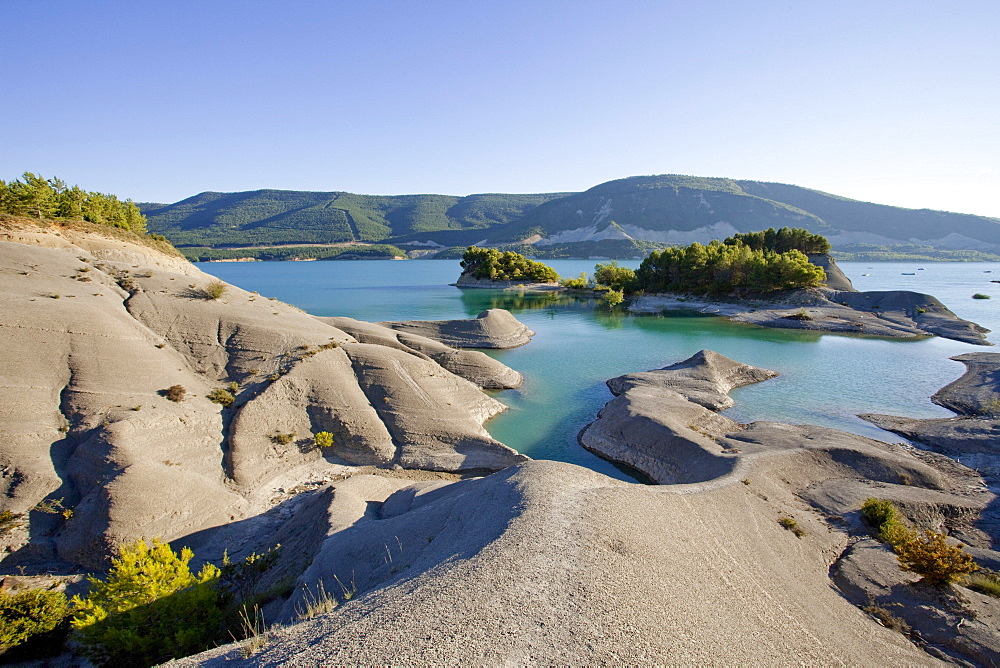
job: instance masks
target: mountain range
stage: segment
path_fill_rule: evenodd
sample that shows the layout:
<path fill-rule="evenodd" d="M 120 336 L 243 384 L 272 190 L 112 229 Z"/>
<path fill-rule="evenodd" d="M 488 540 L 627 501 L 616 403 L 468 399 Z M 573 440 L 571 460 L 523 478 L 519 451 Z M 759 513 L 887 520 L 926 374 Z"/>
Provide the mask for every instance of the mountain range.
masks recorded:
<path fill-rule="evenodd" d="M 407 248 L 429 248 L 531 244 L 540 255 L 553 248 L 585 251 L 596 242 L 615 241 L 614 247 L 641 249 L 653 244 L 688 244 L 771 227 L 800 227 L 829 238 L 835 251 L 939 251 L 1000 252 L 1000 219 L 925 209 L 916 210 L 858 201 L 794 185 L 754 181 L 672 175 L 630 177 L 606 182 L 580 193 L 373 196 L 341 192 L 262 190 L 234 193 L 205 192 L 173 204 L 140 203 L 150 231 L 163 234 L 179 247 L 231 248 L 270 245 L 378 243 Z"/>

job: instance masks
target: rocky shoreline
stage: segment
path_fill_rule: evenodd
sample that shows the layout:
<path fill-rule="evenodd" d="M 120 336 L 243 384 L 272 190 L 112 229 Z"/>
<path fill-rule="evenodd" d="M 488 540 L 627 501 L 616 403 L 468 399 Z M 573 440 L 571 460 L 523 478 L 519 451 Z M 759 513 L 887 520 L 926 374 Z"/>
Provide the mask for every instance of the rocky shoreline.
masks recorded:
<path fill-rule="evenodd" d="M 992 345 L 985 336 L 990 330 L 958 317 L 933 296 L 909 291 L 883 291 L 861 292 L 856 290 L 829 255 L 812 255 L 809 260 L 825 269 L 827 278 L 824 286 L 784 293 L 770 299 L 716 299 L 684 294 L 639 294 L 626 299 L 625 310 L 637 314 L 660 314 L 672 312 L 693 312 L 726 318 L 732 321 L 772 328 L 908 339 L 935 336 L 978 345 Z M 528 292 L 578 292 L 558 285 L 476 279 L 464 272 L 454 285 L 465 288 L 517 289 Z M 600 293 L 585 291 L 592 297 Z"/>

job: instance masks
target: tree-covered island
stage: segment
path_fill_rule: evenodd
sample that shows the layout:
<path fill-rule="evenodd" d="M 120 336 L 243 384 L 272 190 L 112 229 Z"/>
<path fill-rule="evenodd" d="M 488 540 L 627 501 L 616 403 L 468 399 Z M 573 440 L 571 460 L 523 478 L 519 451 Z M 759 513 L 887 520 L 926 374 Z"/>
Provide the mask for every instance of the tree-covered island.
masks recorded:
<path fill-rule="evenodd" d="M 501 252 L 495 249 L 469 246 L 464 254 L 461 263 L 464 273 L 471 274 L 472 278 L 494 281 L 516 281 L 546 283 L 559 281 L 559 275 L 555 270 L 542 263 L 529 259 L 518 253 L 510 251 Z"/>

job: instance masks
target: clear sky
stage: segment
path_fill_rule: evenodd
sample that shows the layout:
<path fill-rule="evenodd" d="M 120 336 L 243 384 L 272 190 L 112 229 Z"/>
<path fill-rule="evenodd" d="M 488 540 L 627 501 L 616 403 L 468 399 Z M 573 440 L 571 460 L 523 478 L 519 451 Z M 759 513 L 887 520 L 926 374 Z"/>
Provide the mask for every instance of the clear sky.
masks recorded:
<path fill-rule="evenodd" d="M 1000 1 L 843 0 L 483 1 L 408 0 L 302 1 L 0 0 L 0 179 L 12 180 L 26 170 L 140 201 L 173 202 L 205 190 L 232 191 L 257 189 L 340 190 L 370 194 L 578 191 L 608 180 L 639 174 L 675 173 L 794 183 L 861 200 L 1000 216 Z"/>

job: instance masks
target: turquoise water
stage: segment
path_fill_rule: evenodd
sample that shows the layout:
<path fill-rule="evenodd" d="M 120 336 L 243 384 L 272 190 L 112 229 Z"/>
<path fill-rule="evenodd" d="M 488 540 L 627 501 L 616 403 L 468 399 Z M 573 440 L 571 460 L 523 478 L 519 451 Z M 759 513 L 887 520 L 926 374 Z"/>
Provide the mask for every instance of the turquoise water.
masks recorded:
<path fill-rule="evenodd" d="M 768 329 L 733 323 L 715 317 L 633 316 L 570 298 L 486 290 L 462 290 L 448 285 L 461 272 L 457 261 L 362 261 L 346 262 L 202 263 L 199 268 L 241 287 L 288 302 L 316 315 L 342 315 L 370 321 L 469 318 L 490 307 L 506 308 L 537 333 L 530 344 L 519 348 L 488 353 L 526 376 L 523 387 L 495 395 L 511 408 L 485 425 L 494 437 L 533 458 L 573 462 L 622 479 L 625 475 L 578 445 L 576 435 L 612 396 L 603 382 L 616 375 L 666 366 L 707 348 L 742 362 L 779 371 L 779 378 L 732 391 L 738 405 L 725 413 L 738 421 L 767 420 L 825 425 L 889 441 L 900 439 L 857 418 L 856 413 L 873 412 L 922 417 L 945 417 L 952 413 L 931 403 L 929 396 L 962 373 L 964 366 L 947 358 L 958 354 L 992 349 L 938 338 L 904 341 Z M 1000 283 L 1000 263 L 841 263 L 845 272 L 861 290 L 907 289 L 933 294 L 959 315 L 1000 333 Z M 595 260 L 548 261 L 564 277 L 592 271 Z M 991 295 L 991 300 L 972 300 L 976 292 Z"/>

